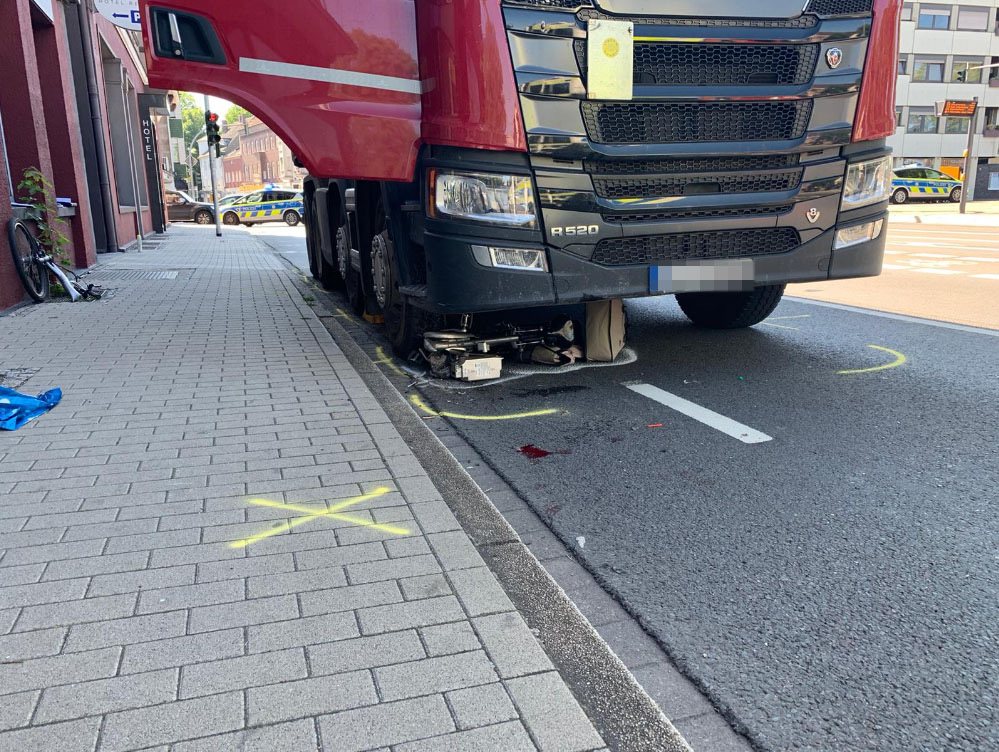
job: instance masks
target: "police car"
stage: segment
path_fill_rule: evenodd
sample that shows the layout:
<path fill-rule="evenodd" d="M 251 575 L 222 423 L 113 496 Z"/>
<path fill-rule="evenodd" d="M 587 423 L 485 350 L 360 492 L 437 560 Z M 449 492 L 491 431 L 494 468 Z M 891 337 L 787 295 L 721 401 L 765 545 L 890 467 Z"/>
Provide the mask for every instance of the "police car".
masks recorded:
<path fill-rule="evenodd" d="M 902 204 L 912 200 L 949 200 L 953 202 L 961 202 L 962 182 L 938 170 L 917 165 L 907 165 L 894 171 L 891 200 L 895 204 Z"/>
<path fill-rule="evenodd" d="M 295 226 L 301 221 L 303 210 L 302 196 L 301 192 L 285 189 L 266 189 L 247 194 L 231 205 L 225 208 L 222 218 L 223 223 L 228 225 L 249 224 L 270 221 L 283 221 L 290 226 Z"/>

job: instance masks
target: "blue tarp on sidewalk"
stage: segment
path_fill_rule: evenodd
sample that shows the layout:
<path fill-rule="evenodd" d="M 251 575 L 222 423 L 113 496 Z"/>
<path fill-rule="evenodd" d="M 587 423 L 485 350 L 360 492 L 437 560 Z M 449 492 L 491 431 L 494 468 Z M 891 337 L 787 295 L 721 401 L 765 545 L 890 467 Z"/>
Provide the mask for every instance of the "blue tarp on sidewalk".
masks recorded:
<path fill-rule="evenodd" d="M 0 429 L 7 430 L 15 430 L 31 420 L 43 414 L 54 407 L 61 401 L 62 395 L 61 389 L 56 388 L 40 394 L 36 397 L 25 395 L 4 387 L 0 387 Z"/>

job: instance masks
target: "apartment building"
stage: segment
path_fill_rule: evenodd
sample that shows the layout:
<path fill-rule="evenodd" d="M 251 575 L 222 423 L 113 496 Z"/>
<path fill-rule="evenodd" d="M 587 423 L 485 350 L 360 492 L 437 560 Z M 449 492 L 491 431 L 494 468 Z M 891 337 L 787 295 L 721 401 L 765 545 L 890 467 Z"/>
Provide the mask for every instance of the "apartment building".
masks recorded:
<path fill-rule="evenodd" d="M 999 197 L 999 68 L 977 70 L 977 66 L 999 64 L 999 20 L 997 16 L 998 0 L 963 0 L 959 2 L 908 2 L 904 4 L 900 33 L 900 54 L 898 66 L 897 131 L 889 144 L 894 148 L 896 165 L 916 162 L 939 168 L 963 169 L 968 140 L 969 118 L 936 117 L 935 102 L 947 99 L 979 99 L 981 110 L 976 119 L 974 148 L 971 157 L 973 185 L 969 195 L 977 199 Z"/>

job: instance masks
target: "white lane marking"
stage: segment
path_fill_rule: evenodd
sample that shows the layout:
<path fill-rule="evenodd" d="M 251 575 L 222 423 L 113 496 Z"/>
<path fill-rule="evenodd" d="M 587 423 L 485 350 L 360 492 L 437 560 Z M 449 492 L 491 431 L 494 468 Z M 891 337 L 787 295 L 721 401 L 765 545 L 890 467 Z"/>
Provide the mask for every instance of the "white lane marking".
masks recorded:
<path fill-rule="evenodd" d="M 913 254 L 910 254 L 914 257 L 929 258 L 938 258 L 947 259 L 954 258 L 954 256 L 949 254 L 923 253 L 917 253 Z"/>
<path fill-rule="evenodd" d="M 242 57 L 238 60 L 240 71 L 320 82 L 373 88 L 419 95 L 423 90 L 422 82 L 418 80 L 329 68 Z"/>
<path fill-rule="evenodd" d="M 926 319 L 901 314 L 897 314 L 852 306 L 785 295 L 784 299 L 798 303 L 834 309 L 854 313 L 890 319 L 912 324 L 919 324 L 948 329 L 975 334 L 982 334 L 999 338 L 999 330 L 992 330 L 984 328 Z"/>
<path fill-rule="evenodd" d="M 909 269 L 914 272 L 919 273 L 942 275 L 955 275 L 964 274 L 964 272 L 956 270 L 933 268 L 916 268 L 914 267 Z"/>
<path fill-rule="evenodd" d="M 981 274 L 977 275 L 972 275 L 971 274 L 972 278 L 980 279 L 999 280 L 999 274 Z"/>
<path fill-rule="evenodd" d="M 624 384 L 627 388 L 635 392 L 666 406 L 736 439 L 748 444 L 761 443 L 771 441 L 772 437 L 680 397 L 648 384 Z"/>
<path fill-rule="evenodd" d="M 887 244 L 895 248 L 929 248 L 954 249 L 964 251 L 990 251 L 999 250 L 996 247 L 964 244 L 952 244 L 933 242 L 915 242 L 905 241 L 899 242 L 898 239 L 893 239 Z"/>
<path fill-rule="evenodd" d="M 906 253 L 907 252 L 901 251 L 890 251 L 886 250 L 884 255 L 905 255 Z"/>
<path fill-rule="evenodd" d="M 890 264 L 884 263 L 882 266 L 883 269 L 894 270 L 902 270 L 911 269 L 912 267 L 906 265 L 894 264 Z"/>
<path fill-rule="evenodd" d="M 974 257 L 961 257 L 961 260 L 966 261 L 976 262 L 983 263 L 995 263 L 999 262 L 999 257 L 994 258 Z"/>

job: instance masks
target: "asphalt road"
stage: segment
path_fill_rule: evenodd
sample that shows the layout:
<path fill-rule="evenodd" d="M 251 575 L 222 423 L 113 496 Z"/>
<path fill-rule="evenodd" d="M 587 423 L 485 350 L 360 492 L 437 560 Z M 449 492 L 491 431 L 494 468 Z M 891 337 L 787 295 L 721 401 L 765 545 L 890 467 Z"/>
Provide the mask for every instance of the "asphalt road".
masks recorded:
<path fill-rule="evenodd" d="M 250 225 L 241 229 L 247 229 L 251 234 L 269 244 L 283 256 L 306 274 L 309 274 L 308 260 L 305 242 L 305 234 L 304 225 L 300 224 L 292 228 L 281 222 L 269 222 Z"/>
<path fill-rule="evenodd" d="M 554 415 L 511 420 L 451 420 L 457 429 L 550 525 L 611 594 L 623 603 L 737 727 L 762 750 L 891 751 L 999 749 L 999 522 L 995 513 L 999 478 L 999 340 L 994 332 L 786 300 L 766 325 L 738 332 L 707 332 L 690 327 L 671 298 L 629 302 L 629 343 L 638 358 L 629 365 L 544 374 L 467 390 L 423 386 L 424 399 L 439 410 L 474 416 L 495 416 L 554 408 Z M 924 275 L 936 295 L 911 289 L 911 279 L 893 288 L 896 269 L 889 269 L 871 295 L 850 302 L 891 309 L 903 292 L 924 302 L 917 315 L 951 321 L 988 295 L 956 275 Z M 920 239 L 901 244 L 903 252 L 937 252 L 938 235 L 905 228 Z M 528 445 L 552 453 L 534 458 L 518 450 Z"/>

